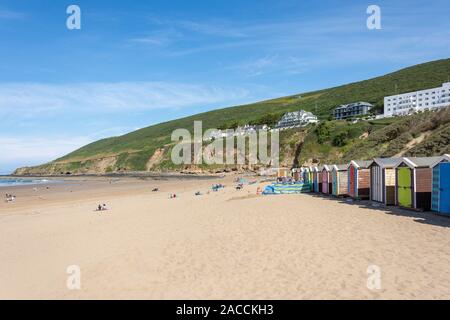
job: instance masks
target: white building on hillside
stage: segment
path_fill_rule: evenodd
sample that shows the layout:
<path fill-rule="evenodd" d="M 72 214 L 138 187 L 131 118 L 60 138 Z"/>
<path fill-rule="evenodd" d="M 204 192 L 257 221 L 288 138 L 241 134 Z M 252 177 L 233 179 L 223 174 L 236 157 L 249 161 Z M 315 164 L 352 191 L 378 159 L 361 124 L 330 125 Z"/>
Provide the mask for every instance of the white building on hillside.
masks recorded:
<path fill-rule="evenodd" d="M 384 116 L 387 117 L 407 115 L 419 111 L 434 110 L 445 107 L 450 106 L 450 82 L 448 83 L 444 83 L 441 87 L 430 89 L 390 96 L 384 98 Z"/>
<path fill-rule="evenodd" d="M 310 123 L 317 123 L 318 121 L 317 117 L 313 114 L 311 112 L 307 112 L 303 110 L 302 110 L 295 112 L 291 112 L 284 114 L 280 121 L 278 123 L 275 127 L 277 129 L 284 129 L 298 127 L 305 126 Z"/>
<path fill-rule="evenodd" d="M 249 135 L 253 133 L 258 133 L 262 131 L 268 131 L 269 127 L 266 125 L 248 125 L 248 124 L 242 127 L 237 127 L 235 130 L 231 129 L 219 130 L 215 130 L 210 133 L 208 138 L 206 140 L 216 139 L 227 138 L 235 136 L 245 136 Z"/>
<path fill-rule="evenodd" d="M 245 136 L 253 133 L 257 133 L 261 131 L 268 131 L 268 129 L 269 129 L 267 125 L 248 125 L 248 124 L 243 127 L 237 127 L 234 133 L 234 136 Z"/>
<path fill-rule="evenodd" d="M 333 115 L 335 119 L 339 120 L 358 117 L 359 116 L 367 115 L 372 108 L 373 108 L 373 105 L 367 102 L 354 102 L 356 103 L 345 104 L 347 105 L 342 105 L 333 110 Z"/>

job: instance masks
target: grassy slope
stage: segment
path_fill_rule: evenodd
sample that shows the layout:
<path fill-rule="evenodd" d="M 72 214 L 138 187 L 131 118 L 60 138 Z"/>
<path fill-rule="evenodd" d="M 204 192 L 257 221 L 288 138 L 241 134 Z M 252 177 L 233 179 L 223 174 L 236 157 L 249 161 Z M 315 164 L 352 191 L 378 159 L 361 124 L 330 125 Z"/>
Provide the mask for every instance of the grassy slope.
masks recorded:
<path fill-rule="evenodd" d="M 414 66 L 383 76 L 368 80 L 328 89 L 303 94 L 280 98 L 248 105 L 232 107 L 208 112 L 151 126 L 125 135 L 101 140 L 83 147 L 55 161 L 57 163 L 66 163 L 71 162 L 70 166 L 74 168 L 85 165 L 84 161 L 110 156 L 119 156 L 119 163 L 131 170 L 144 170 L 147 162 L 155 150 L 171 143 L 170 135 L 175 128 L 186 128 L 191 130 L 195 120 L 202 120 L 204 129 L 230 125 L 238 123 L 243 124 L 260 119 L 263 115 L 274 114 L 279 117 L 285 112 L 303 109 L 315 112 L 322 119 L 327 119 L 332 109 L 337 105 L 357 101 L 367 101 L 373 103 L 378 110 L 382 109 L 384 96 L 394 94 L 397 87 L 397 92 L 406 92 L 439 86 L 449 78 L 450 72 L 450 59 L 445 59 Z M 348 147 L 333 148 L 324 144 L 315 146 L 316 150 L 311 149 L 313 144 L 309 148 L 304 148 L 302 155 L 305 159 L 314 158 L 341 159 L 345 154 L 360 155 L 351 151 Z M 350 139 L 354 139 L 366 131 L 375 131 L 390 124 L 385 121 L 368 124 L 357 124 L 348 129 L 346 123 L 331 122 L 333 134 L 337 134 L 342 130 L 349 131 Z M 166 159 L 159 167 L 171 169 Z M 314 141 L 314 133 L 306 137 L 306 141 Z"/>
<path fill-rule="evenodd" d="M 394 118 L 351 124 L 345 121 L 335 121 L 327 122 L 322 125 L 330 128 L 329 135 L 320 132 L 319 127 L 312 130 L 308 135 L 302 147 L 302 151 L 297 162 L 302 163 L 311 159 L 321 160 L 322 163 L 347 163 L 353 159 L 369 160 L 375 157 L 390 157 L 402 153 L 406 156 L 425 156 L 440 155 L 444 153 L 450 153 L 450 108 L 435 112 L 429 112 L 401 118 Z M 427 138 L 410 149 L 405 151 L 405 146 L 416 137 L 429 133 Z M 343 132 L 347 142 L 342 146 L 334 146 L 333 139 Z M 318 138 L 322 135 L 322 141 Z"/>

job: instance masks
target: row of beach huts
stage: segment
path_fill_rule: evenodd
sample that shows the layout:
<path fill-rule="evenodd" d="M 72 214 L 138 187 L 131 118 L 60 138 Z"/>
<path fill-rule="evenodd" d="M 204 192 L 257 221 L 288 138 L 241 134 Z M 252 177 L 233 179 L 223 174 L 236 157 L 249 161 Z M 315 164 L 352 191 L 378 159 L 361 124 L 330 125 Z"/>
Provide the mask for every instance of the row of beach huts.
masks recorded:
<path fill-rule="evenodd" d="M 450 155 L 434 157 L 376 158 L 369 161 L 358 161 L 354 160 L 347 164 L 324 165 L 298 168 L 290 170 L 282 169 L 278 170 L 278 180 L 289 179 L 302 186 L 299 190 L 336 196 L 349 197 L 360 200 L 369 200 L 381 203 L 386 205 L 426 211 L 434 211 L 444 215 L 450 215 Z"/>

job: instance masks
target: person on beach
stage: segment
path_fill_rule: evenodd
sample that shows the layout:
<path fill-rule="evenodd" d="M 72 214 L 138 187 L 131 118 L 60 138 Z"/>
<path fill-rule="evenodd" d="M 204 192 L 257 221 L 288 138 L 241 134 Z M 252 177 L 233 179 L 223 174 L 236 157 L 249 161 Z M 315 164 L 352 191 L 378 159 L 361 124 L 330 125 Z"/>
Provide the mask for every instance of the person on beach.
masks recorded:
<path fill-rule="evenodd" d="M 105 205 L 107 204 L 99 204 L 96 211 L 104 211 L 108 210 L 107 206 Z"/>
<path fill-rule="evenodd" d="M 14 202 L 16 197 L 15 195 L 10 194 L 6 194 L 6 198 L 5 201 L 8 202 Z"/>

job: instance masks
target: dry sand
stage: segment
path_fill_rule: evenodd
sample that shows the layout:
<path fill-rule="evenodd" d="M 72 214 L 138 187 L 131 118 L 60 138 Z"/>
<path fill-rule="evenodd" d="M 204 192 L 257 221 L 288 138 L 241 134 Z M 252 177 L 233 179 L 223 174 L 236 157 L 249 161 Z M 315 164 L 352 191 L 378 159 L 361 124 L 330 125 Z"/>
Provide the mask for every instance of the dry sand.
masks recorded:
<path fill-rule="evenodd" d="M 15 203 L 0 203 L 0 298 L 75 299 L 311 299 L 450 299 L 450 219 L 431 214 L 372 207 L 365 202 L 351 204 L 345 201 L 311 195 L 256 196 L 257 183 L 237 192 L 233 187 L 232 176 L 221 180 L 207 181 L 147 181 L 124 179 L 111 184 L 105 179 L 90 179 L 53 185 L 48 190 L 41 186 L 35 193 L 30 186 L 0 189 L 1 193 L 14 192 L 18 197 Z M 78 265 L 81 270 L 81 290 L 68 290 L 66 269 L 71 265 Z M 381 273 L 381 290 L 372 290 L 367 287 L 369 265 L 379 266 Z M 222 191 L 206 194 L 212 183 L 223 183 L 228 186 Z M 93 211 L 98 203 L 106 203 L 111 210 L 102 213 Z M 172 200 L 167 196 L 174 191 L 179 197 Z M 155 185 L 161 189 L 157 194 L 150 191 Z M 194 191 L 202 191 L 204 196 L 194 196 Z"/>

